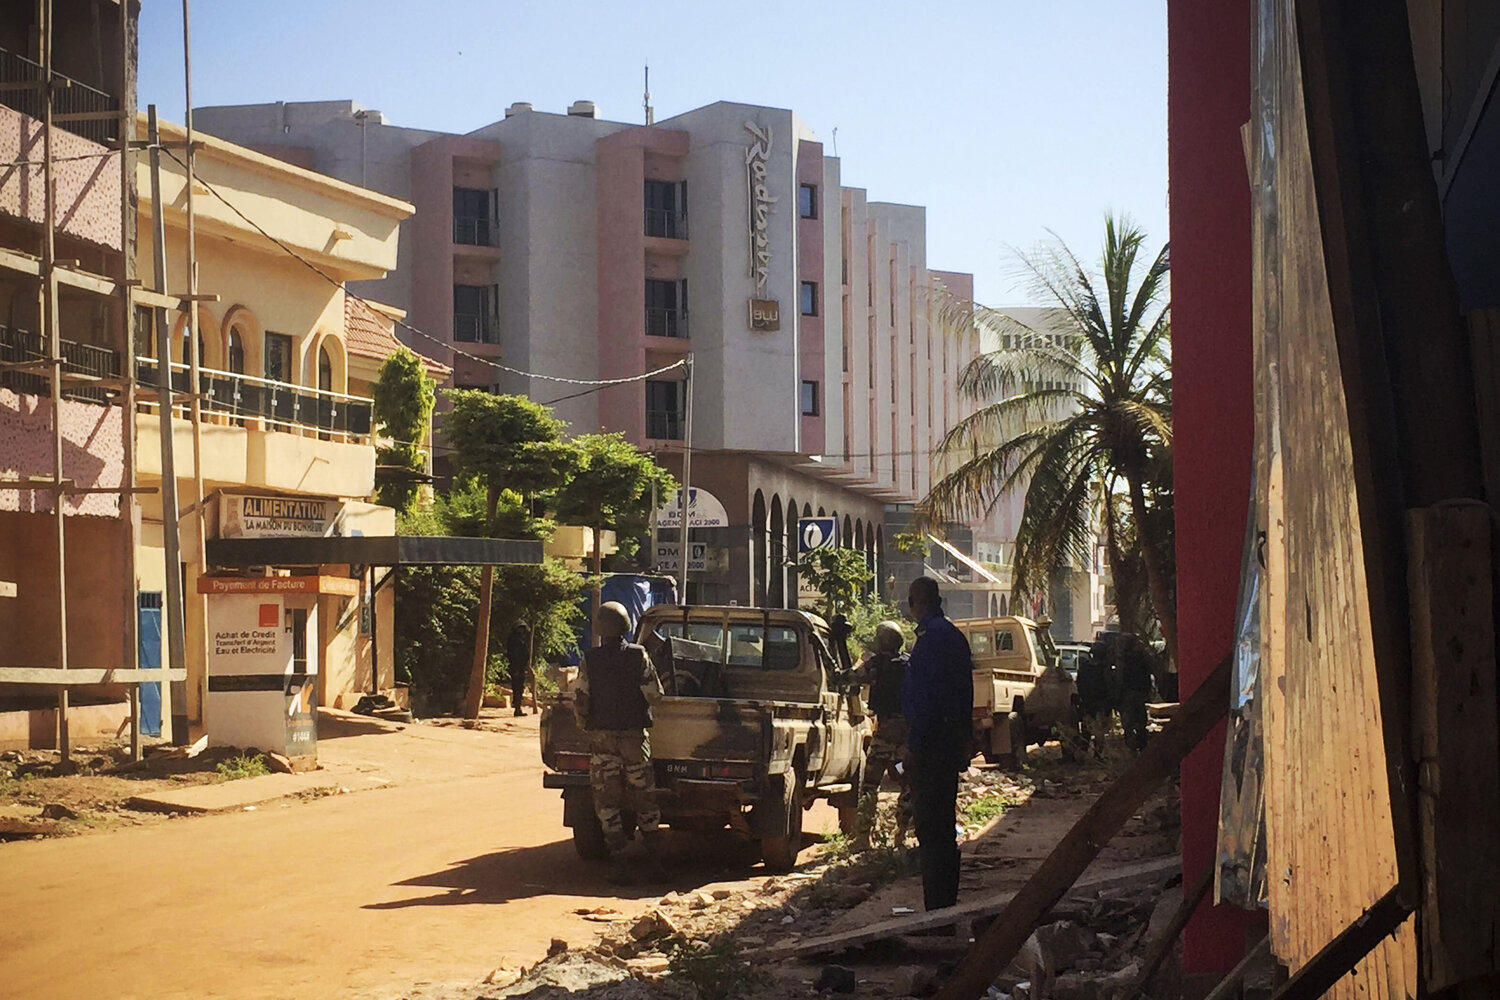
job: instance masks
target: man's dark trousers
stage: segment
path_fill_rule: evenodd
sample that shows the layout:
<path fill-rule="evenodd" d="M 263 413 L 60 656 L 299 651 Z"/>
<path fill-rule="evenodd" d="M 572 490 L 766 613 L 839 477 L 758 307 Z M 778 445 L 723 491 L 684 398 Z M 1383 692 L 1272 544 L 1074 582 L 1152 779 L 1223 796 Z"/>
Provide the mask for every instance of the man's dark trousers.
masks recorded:
<path fill-rule="evenodd" d="M 956 839 L 956 804 L 958 773 L 950 753 L 920 754 L 913 759 L 912 783 L 914 822 L 917 837 L 926 911 L 955 905 L 957 901 L 961 861 Z"/>

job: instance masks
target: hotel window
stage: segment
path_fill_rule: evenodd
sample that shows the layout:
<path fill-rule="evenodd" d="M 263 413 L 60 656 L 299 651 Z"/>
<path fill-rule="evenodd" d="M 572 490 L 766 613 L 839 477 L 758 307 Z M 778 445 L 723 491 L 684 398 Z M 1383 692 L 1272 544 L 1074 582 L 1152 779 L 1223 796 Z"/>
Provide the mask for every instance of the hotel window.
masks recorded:
<path fill-rule="evenodd" d="M 684 399 L 683 382 L 676 380 L 647 380 L 645 384 L 646 396 L 646 436 L 653 439 L 670 440 L 681 440 L 684 435 L 683 431 Z"/>
<path fill-rule="evenodd" d="M 495 246 L 497 192 L 480 189 L 453 187 L 453 242 L 457 244 L 483 246 Z"/>
<path fill-rule="evenodd" d="M 649 336 L 684 338 L 688 336 L 687 323 L 687 279 L 677 280 L 645 279 L 645 310 L 646 332 Z"/>
<path fill-rule="evenodd" d="M 498 343 L 498 285 L 480 286 L 454 284 L 453 338 L 458 342 L 485 343 Z"/>
<path fill-rule="evenodd" d="M 810 184 L 800 184 L 798 198 L 799 216 L 804 219 L 817 219 L 817 186 Z"/>
<path fill-rule="evenodd" d="M 804 281 L 800 285 L 800 314 L 806 316 L 818 316 L 818 287 L 816 282 Z"/>
<path fill-rule="evenodd" d="M 665 181 L 648 179 L 644 183 L 644 230 L 646 236 L 673 239 L 687 239 L 686 208 L 686 181 Z"/>
<path fill-rule="evenodd" d="M 803 380 L 801 384 L 801 413 L 805 416 L 817 416 L 819 412 L 819 383 L 815 381 Z"/>
<path fill-rule="evenodd" d="M 264 335 L 264 379 L 275 382 L 292 383 L 293 338 L 289 335 L 267 331 Z"/>

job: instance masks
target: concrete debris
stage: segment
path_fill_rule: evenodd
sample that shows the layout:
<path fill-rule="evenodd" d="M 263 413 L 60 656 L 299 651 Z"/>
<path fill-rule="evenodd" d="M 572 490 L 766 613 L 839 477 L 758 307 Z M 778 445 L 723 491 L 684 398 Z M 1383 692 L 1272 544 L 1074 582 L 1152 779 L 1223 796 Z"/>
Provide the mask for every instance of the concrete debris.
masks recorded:
<path fill-rule="evenodd" d="M 550 943 L 548 951 L 548 957 L 552 958 L 565 953 L 570 949 L 567 941 L 559 938 L 553 938 Z"/>
<path fill-rule="evenodd" d="M 269 752 L 262 755 L 270 771 L 289 774 L 294 772 L 291 760 L 283 754 Z"/>
<path fill-rule="evenodd" d="M 1072 921 L 1063 920 L 1037 928 L 1023 946 L 1016 963 L 1028 973 L 1035 982 L 1049 983 L 1061 973 L 1075 968 L 1078 961 L 1086 956 L 1097 946 L 1098 938 L 1093 931 Z"/>

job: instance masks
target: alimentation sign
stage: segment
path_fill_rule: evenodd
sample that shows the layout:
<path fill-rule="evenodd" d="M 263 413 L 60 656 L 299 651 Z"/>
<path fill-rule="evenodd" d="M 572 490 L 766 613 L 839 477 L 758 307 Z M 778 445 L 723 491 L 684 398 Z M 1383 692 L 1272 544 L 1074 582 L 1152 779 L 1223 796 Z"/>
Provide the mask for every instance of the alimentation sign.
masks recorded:
<path fill-rule="evenodd" d="M 343 504 L 337 501 L 315 498 L 224 494 L 222 499 L 219 537 L 230 538 L 315 537 L 331 535 Z"/>

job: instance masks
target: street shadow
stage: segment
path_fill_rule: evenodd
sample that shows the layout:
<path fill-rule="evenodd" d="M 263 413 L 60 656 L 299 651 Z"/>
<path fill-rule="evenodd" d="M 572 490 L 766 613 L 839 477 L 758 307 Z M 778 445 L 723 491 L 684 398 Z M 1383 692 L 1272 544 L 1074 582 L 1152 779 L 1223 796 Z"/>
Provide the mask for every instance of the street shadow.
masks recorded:
<path fill-rule="evenodd" d="M 666 830 L 662 859 L 671 877 L 666 883 L 620 886 L 608 882 L 611 863 L 581 861 L 570 840 L 493 852 L 460 861 L 438 871 L 393 883 L 398 886 L 432 888 L 433 893 L 408 899 L 368 904 L 363 909 L 396 910 L 419 906 L 500 904 L 538 896 L 612 897 L 627 900 L 656 898 L 673 891 L 692 891 L 709 884 L 752 875 L 759 863 L 757 846 L 747 839 L 726 830 L 713 834 L 678 834 Z M 644 872 L 644 858 L 637 843 L 627 855 L 627 860 Z"/>
<path fill-rule="evenodd" d="M 317 719 L 317 737 L 320 742 L 355 736 L 386 734 L 398 734 L 403 731 L 404 725 L 376 718 L 349 714 L 335 714 L 319 708 Z"/>

